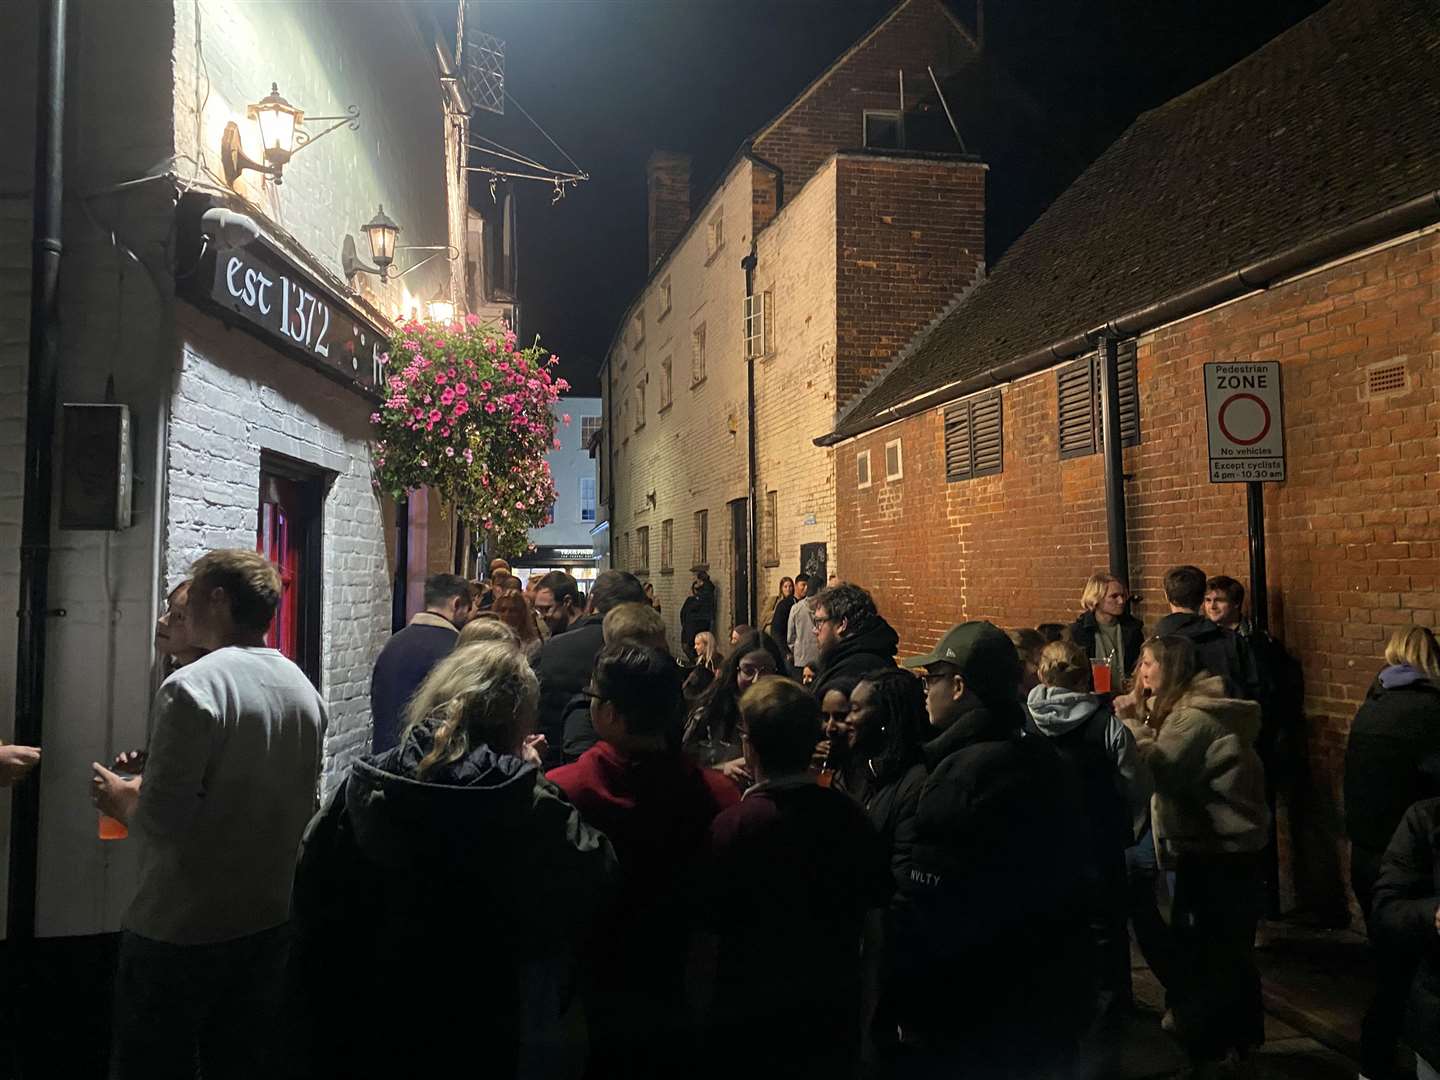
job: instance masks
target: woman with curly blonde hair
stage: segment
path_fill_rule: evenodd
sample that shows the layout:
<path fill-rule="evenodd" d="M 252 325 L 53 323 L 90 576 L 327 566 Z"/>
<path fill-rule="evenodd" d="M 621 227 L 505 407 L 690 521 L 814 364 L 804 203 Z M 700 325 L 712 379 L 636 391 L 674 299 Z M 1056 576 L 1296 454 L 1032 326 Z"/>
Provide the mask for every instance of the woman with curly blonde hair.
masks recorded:
<path fill-rule="evenodd" d="M 324 1077 L 444 1076 L 473 1072 L 475 1045 L 485 1046 L 487 1076 L 571 1076 L 585 1049 L 583 1022 L 573 1009 L 576 958 L 596 929 L 590 916 L 604 911 L 618 880 L 613 849 L 542 775 L 535 731 L 539 704 L 539 683 L 522 653 L 509 642 L 485 642 L 460 647 L 435 666 L 410 703 L 398 747 L 358 761 L 305 832 L 295 879 L 292 910 L 299 1038 L 305 1076 Z M 337 1044 L 325 1034 L 344 1023 L 355 1002 L 419 1001 L 455 971 L 456 954 L 437 948 L 437 936 L 467 928 L 484 974 L 466 980 L 465 1038 L 357 1039 Z"/>

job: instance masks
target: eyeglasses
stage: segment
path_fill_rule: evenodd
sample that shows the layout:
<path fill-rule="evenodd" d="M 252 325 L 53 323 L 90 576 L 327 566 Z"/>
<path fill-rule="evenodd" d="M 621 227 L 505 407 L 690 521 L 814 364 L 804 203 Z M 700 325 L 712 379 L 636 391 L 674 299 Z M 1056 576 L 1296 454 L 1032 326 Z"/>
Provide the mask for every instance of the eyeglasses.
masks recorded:
<path fill-rule="evenodd" d="M 927 687 L 934 685 L 935 683 L 944 681 L 953 677 L 951 673 L 931 672 L 925 672 L 920 677 Z"/>
<path fill-rule="evenodd" d="M 771 667 L 759 667 L 745 663 L 741 663 L 738 668 L 739 673 L 743 674 L 751 678 L 756 678 L 762 675 L 770 675 L 775 674 L 775 669 Z"/>
<path fill-rule="evenodd" d="M 824 616 L 812 616 L 812 622 L 817 626 L 830 622 L 835 621 L 834 617 L 826 615 Z"/>

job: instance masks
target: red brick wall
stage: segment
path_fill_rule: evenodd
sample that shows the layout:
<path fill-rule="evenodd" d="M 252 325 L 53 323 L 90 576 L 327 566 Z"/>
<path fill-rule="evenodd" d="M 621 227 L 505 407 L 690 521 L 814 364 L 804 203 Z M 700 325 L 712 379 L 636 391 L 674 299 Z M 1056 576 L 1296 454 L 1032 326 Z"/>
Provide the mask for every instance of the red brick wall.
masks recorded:
<path fill-rule="evenodd" d="M 899 71 L 904 70 L 907 107 L 931 88 L 926 65 L 933 65 L 937 73 L 952 69 L 974 53 L 974 46 L 943 10 L 939 0 L 909 0 L 885 25 L 830 73 L 753 144 L 756 153 L 783 169 L 786 192 L 797 192 L 835 150 L 863 147 L 863 110 L 896 110 L 899 106 Z"/>
<path fill-rule="evenodd" d="M 984 257 L 984 166 L 977 163 L 847 154 L 839 157 L 837 177 L 837 407 L 846 406 L 941 309 L 974 280 Z"/>
<path fill-rule="evenodd" d="M 1339 784 L 1349 720 L 1381 663 L 1385 641 L 1394 627 L 1437 623 L 1440 601 L 1440 235 L 1431 233 L 1173 325 L 1141 339 L 1139 352 L 1141 444 L 1125 456 L 1133 586 L 1144 599 L 1136 611 L 1150 626 L 1165 613 L 1160 581 L 1168 566 L 1185 562 L 1247 580 L 1244 486 L 1209 484 L 1201 365 L 1211 360 L 1280 360 L 1283 364 L 1288 480 L 1265 490 L 1272 628 L 1304 665 L 1307 716 L 1299 741 L 1305 780 L 1292 790 L 1282 817 L 1300 902 L 1332 909 L 1344 901 Z M 947 485 L 944 476 L 942 411 L 931 411 L 837 448 L 838 565 L 844 578 L 870 587 L 908 652 L 928 649 L 946 627 L 963 618 L 989 618 L 1007 627 L 1074 618 L 1084 577 L 1107 564 L 1101 456 L 1058 461 L 1055 374 L 1050 371 L 1004 388 L 1004 474 Z M 1365 396 L 1367 366 L 1400 358 L 1408 369 L 1409 390 L 1373 400 Z M 904 478 L 884 481 L 884 444 L 903 439 Z M 869 448 L 875 484 L 864 492 L 855 488 L 855 453 Z"/>

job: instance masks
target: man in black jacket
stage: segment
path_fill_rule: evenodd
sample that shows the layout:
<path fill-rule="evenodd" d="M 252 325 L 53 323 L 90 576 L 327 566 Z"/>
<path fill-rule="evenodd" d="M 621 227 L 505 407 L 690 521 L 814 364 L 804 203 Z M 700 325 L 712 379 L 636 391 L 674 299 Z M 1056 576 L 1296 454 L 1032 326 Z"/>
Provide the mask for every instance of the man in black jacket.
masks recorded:
<path fill-rule="evenodd" d="M 716 605 L 716 587 L 705 570 L 697 570 L 691 586 L 691 595 L 683 602 L 680 612 L 680 643 L 682 656 L 693 662 L 695 658 L 694 645 L 695 636 L 702 631 L 713 631 L 715 627 Z"/>
<path fill-rule="evenodd" d="M 1239 635 L 1211 621 L 1199 613 L 1205 598 L 1207 578 L 1203 570 L 1192 565 L 1181 565 L 1168 570 L 1164 579 L 1164 590 L 1171 613 L 1159 621 L 1154 630 L 1154 636 L 1176 636 L 1188 639 L 1195 647 L 1199 667 L 1223 679 L 1228 696 L 1256 701 L 1264 700 L 1265 690 L 1262 678 L 1249 647 Z"/>
<path fill-rule="evenodd" d="M 924 668 L 929 723 L 940 732 L 924 749 L 929 770 L 915 816 L 915 846 L 895 906 L 893 994 L 904 1038 L 935 1073 L 987 1078 L 1039 1076 L 1071 1058 L 1091 1005 L 1088 988 L 1093 967 L 1086 931 L 1084 814 L 1076 781 L 1048 739 L 1021 736 L 1022 708 L 1015 694 L 1022 667 L 1006 633 L 986 621 L 953 626 L 931 653 L 904 661 L 905 667 Z"/>
<path fill-rule="evenodd" d="M 443 573 L 427 577 L 424 589 L 425 611 L 416 614 L 407 626 L 392 636 L 376 660 L 372 674 L 371 703 L 373 723 L 372 752 L 378 754 L 395 748 L 404 725 L 404 710 L 410 699 L 436 664 L 453 650 L 458 640 L 458 631 L 469 620 L 472 610 L 472 598 L 469 583 L 459 575 Z"/>
<path fill-rule="evenodd" d="M 603 618 L 612 608 L 627 602 L 645 603 L 643 585 L 633 574 L 618 570 L 606 570 L 598 576 L 591 591 L 584 616 L 544 644 L 535 665 L 541 692 L 539 730 L 547 739 L 544 762 L 547 769 L 562 763 L 562 747 L 566 707 L 574 696 L 580 693 L 589 680 L 595 659 L 603 647 Z"/>
<path fill-rule="evenodd" d="M 873 671 L 894 667 L 898 645 L 898 635 L 879 613 L 872 597 L 867 591 L 853 584 L 840 583 L 822 590 L 815 599 L 813 610 L 816 638 L 821 650 L 815 679 L 811 688 L 817 700 L 823 701 L 826 691 L 844 676 L 856 681 Z"/>

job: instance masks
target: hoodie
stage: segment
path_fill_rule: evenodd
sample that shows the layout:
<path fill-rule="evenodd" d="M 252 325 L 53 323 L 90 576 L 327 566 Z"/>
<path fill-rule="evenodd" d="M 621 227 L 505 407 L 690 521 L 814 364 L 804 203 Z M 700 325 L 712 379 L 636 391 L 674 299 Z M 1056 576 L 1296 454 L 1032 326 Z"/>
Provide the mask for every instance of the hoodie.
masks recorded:
<path fill-rule="evenodd" d="M 874 671 L 894 667 L 899 641 L 897 632 L 881 617 L 877 615 L 859 630 L 846 636 L 821 654 L 817 674 L 812 690 L 817 700 L 823 700 L 825 693 L 833 683 L 846 676 L 859 679 Z"/>
<path fill-rule="evenodd" d="M 574 957 L 615 894 L 616 864 L 612 847 L 532 765 L 483 745 L 423 780 L 413 779 L 419 761 L 434 743 L 430 729 L 410 729 L 395 750 L 358 761 L 303 837 L 292 900 L 295 941 L 292 969 L 308 1077 L 459 1075 L 483 1060 L 487 1076 L 564 1076 L 583 1049 L 583 1032 L 574 1003 Z M 433 998 L 436 985 L 459 979 L 465 992 L 451 1002 L 464 1013 L 464 1037 L 397 1038 L 400 1004 Z M 335 1041 L 328 1034 L 354 1027 L 354 1002 L 369 1002 L 380 1022 L 374 1037 Z"/>
<path fill-rule="evenodd" d="M 1084 777 L 1091 816 L 1114 809 L 1114 800 L 1123 805 L 1125 847 L 1131 846 L 1143 832 L 1148 815 L 1151 790 L 1148 775 L 1137 754 L 1133 736 L 1118 717 L 1093 694 L 1040 685 L 1030 692 L 1027 702 L 1031 731 L 1052 739 L 1064 754 L 1086 771 L 1105 775 Z M 1100 799 L 1105 807 L 1094 805 Z"/>
<path fill-rule="evenodd" d="M 1189 640 L 1195 648 L 1200 669 L 1223 680 L 1226 696 L 1257 701 L 1262 699 L 1264 688 L 1254 657 L 1247 643 L 1237 634 L 1193 612 L 1183 611 L 1173 613 L 1161 619 L 1154 629 L 1154 636 L 1177 636 Z"/>
<path fill-rule="evenodd" d="M 1384 851 L 1408 807 L 1416 801 L 1440 795 L 1440 683 L 1407 665 L 1390 665 L 1382 670 L 1353 718 L 1347 743 L 1344 776 L 1344 803 L 1346 831 L 1353 844 L 1371 853 L 1378 873 L 1378 857 Z"/>
<path fill-rule="evenodd" d="M 1153 777 L 1152 819 L 1159 858 L 1172 869 L 1174 857 L 1181 854 L 1223 854 L 1261 851 L 1267 842 L 1269 818 L 1263 766 L 1255 748 L 1261 722 L 1259 706 L 1254 702 L 1225 697 L 1223 680 L 1215 676 L 1201 676 L 1163 719 L 1158 731 L 1140 723 L 1132 726 L 1138 753 Z"/>

